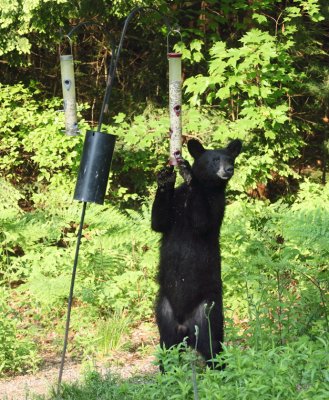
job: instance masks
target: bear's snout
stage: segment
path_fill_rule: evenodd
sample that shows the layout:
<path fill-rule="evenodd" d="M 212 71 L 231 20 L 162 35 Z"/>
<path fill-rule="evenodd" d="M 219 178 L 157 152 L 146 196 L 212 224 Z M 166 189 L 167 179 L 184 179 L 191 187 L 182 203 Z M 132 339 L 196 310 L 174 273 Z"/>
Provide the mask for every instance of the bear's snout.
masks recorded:
<path fill-rule="evenodd" d="M 219 178 L 223 180 L 227 180 L 229 179 L 233 176 L 234 172 L 234 167 L 231 165 L 224 166 L 226 165 L 220 165 L 220 167 L 217 172 L 216 174 Z"/>
<path fill-rule="evenodd" d="M 224 168 L 226 174 L 230 175 L 231 177 L 233 174 L 234 170 L 233 166 L 229 166 Z"/>

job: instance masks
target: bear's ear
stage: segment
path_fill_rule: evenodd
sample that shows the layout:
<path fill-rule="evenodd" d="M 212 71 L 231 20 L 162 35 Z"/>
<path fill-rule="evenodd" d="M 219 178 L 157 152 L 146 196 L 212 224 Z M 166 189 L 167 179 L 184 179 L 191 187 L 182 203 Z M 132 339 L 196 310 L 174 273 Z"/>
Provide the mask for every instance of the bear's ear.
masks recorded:
<path fill-rule="evenodd" d="M 199 141 L 195 139 L 192 139 L 188 141 L 187 145 L 189 152 L 194 159 L 196 159 L 198 158 L 206 151 L 202 145 Z"/>
<path fill-rule="evenodd" d="M 242 141 L 238 139 L 235 139 L 228 144 L 227 149 L 232 155 L 235 159 L 240 153 L 242 148 Z"/>

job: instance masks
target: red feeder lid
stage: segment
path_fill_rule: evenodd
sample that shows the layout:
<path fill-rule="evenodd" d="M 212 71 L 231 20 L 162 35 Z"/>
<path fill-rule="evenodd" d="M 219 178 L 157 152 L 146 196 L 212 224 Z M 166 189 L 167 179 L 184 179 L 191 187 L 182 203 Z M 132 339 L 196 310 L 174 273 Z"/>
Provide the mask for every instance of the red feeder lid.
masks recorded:
<path fill-rule="evenodd" d="M 180 58 L 182 57 L 182 53 L 167 53 L 168 58 Z"/>

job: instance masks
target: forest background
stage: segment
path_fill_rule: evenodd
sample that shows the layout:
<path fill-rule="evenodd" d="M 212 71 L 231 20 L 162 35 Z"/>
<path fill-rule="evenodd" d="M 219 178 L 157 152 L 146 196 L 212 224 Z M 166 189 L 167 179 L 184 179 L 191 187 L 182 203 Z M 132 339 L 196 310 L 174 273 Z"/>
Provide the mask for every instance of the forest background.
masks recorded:
<path fill-rule="evenodd" d="M 181 29 L 182 39 L 176 46 L 183 54 L 184 93 L 183 130 L 187 138 L 195 137 L 211 148 L 225 146 L 230 138 L 242 138 L 244 147 L 228 190 L 228 205 L 221 236 L 226 326 L 226 343 L 224 357 L 229 367 L 222 373 L 201 369 L 192 356 L 180 362 L 176 353 L 157 351 L 157 356 L 170 366 L 170 373 L 127 385 L 95 375 L 82 387 L 66 387 L 67 393 L 80 390 L 92 398 L 95 386 L 108 398 L 121 398 L 124 389 L 126 398 L 190 398 L 197 388 L 200 398 L 237 399 L 248 398 L 327 399 L 329 394 L 328 352 L 329 312 L 329 238 L 328 131 L 329 69 L 328 65 L 329 7 L 327 0 L 225 0 L 221 1 L 53 0 L 1 0 L 0 15 L 0 182 L 0 372 L 1 376 L 34 371 L 42 367 L 47 354 L 58 358 L 61 351 L 67 299 L 81 205 L 72 199 L 86 129 L 96 127 L 112 53 L 109 37 L 118 43 L 125 16 L 137 5 L 156 7 Z M 122 349 L 143 356 L 154 352 L 154 342 L 144 342 L 134 347 L 129 338 L 141 325 L 154 332 L 153 305 L 157 289 L 156 278 L 159 236 L 150 230 L 150 206 L 156 190 L 155 175 L 168 159 L 168 91 L 166 26 L 157 13 L 150 10 L 139 13 L 129 25 L 103 130 L 118 136 L 105 206 L 88 205 L 76 283 L 69 350 L 69 357 L 80 360 L 111 359 L 111 351 Z M 67 51 L 67 42 L 61 37 L 80 21 L 94 21 L 105 27 L 87 26 L 73 37 L 80 135 L 72 138 L 64 135 L 58 46 Z"/>

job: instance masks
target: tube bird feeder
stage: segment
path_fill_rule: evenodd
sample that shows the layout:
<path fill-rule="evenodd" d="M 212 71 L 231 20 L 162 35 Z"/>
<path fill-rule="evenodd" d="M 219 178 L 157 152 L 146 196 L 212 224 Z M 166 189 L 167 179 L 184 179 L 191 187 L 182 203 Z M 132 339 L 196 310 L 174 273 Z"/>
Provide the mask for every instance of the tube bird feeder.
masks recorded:
<path fill-rule="evenodd" d="M 169 164 L 174 166 L 177 165 L 177 157 L 181 154 L 182 148 L 182 89 L 181 66 L 181 60 L 182 54 L 178 53 L 168 53 L 169 69 L 169 104 L 170 126 L 170 151 Z"/>
<path fill-rule="evenodd" d="M 174 166 L 178 165 L 177 158 L 181 155 L 182 149 L 182 54 L 178 52 L 171 52 L 169 48 L 169 36 L 175 33 L 180 34 L 179 30 L 173 29 L 168 33 L 167 40 L 167 55 L 169 67 L 169 106 L 170 128 L 169 134 L 170 136 L 170 145 L 169 164 Z"/>
<path fill-rule="evenodd" d="M 65 131 L 66 135 L 71 136 L 76 136 L 78 133 L 77 115 L 76 98 L 74 71 L 73 57 L 72 53 L 67 55 L 60 55 L 61 78 L 64 104 L 65 122 Z"/>

